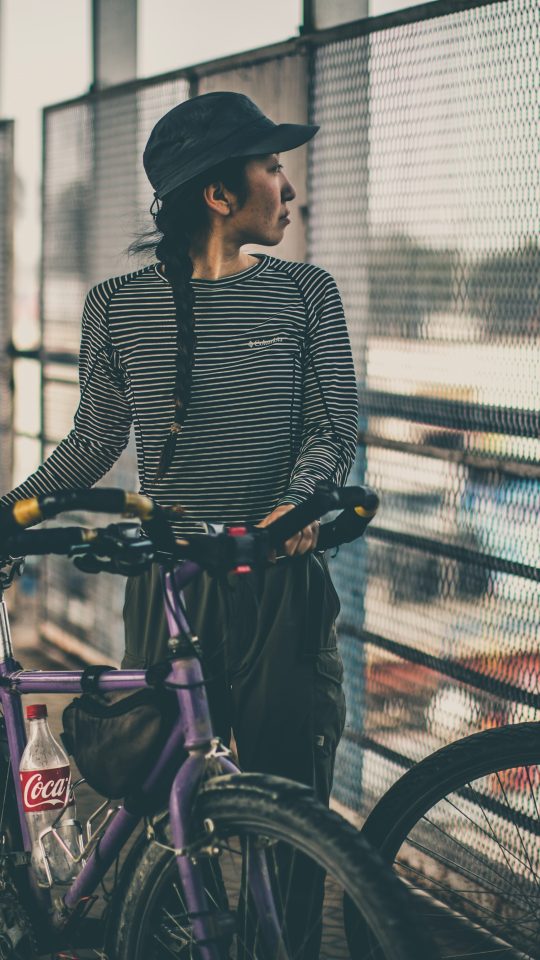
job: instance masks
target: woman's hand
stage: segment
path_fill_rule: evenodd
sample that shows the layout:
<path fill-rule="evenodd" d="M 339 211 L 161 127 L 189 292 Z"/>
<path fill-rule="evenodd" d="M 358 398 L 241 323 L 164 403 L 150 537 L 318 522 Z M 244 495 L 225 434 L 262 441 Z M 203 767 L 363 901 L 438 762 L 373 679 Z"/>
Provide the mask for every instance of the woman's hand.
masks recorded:
<path fill-rule="evenodd" d="M 284 546 L 286 554 L 290 556 L 303 554 L 315 548 L 318 540 L 320 524 L 320 521 L 314 521 L 285 542 Z M 266 527 L 281 516 L 293 509 L 295 505 L 291 504 L 283 504 L 275 509 L 256 526 L 261 527 Z M 269 559 L 275 559 L 275 551 L 273 551 L 273 556 Z"/>

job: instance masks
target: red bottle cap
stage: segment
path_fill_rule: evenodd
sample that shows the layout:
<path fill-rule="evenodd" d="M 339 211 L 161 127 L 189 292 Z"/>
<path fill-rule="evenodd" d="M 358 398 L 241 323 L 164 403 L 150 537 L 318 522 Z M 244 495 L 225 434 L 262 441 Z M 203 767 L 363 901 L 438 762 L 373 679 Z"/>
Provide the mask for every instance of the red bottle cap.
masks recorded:
<path fill-rule="evenodd" d="M 47 706 L 43 704 L 35 704 L 27 706 L 26 711 L 26 715 L 28 720 L 38 719 L 42 719 L 47 717 Z"/>

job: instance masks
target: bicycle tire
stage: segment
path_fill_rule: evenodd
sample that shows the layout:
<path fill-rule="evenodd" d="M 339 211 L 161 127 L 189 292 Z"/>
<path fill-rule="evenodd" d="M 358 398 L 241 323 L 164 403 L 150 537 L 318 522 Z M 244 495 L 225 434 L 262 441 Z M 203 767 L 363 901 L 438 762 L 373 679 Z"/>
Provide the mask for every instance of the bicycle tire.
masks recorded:
<path fill-rule="evenodd" d="M 540 843 L 540 804 L 537 795 L 540 784 L 540 724 L 529 722 L 485 730 L 445 746 L 406 772 L 375 805 L 362 830 L 362 834 L 418 893 L 429 893 L 426 921 L 444 957 L 449 935 L 454 937 L 452 956 L 481 956 L 501 960 L 520 957 L 540 960 Z M 349 903 L 346 909 L 346 924 L 350 923 L 355 914 Z M 456 942 L 462 944 L 463 954 L 455 952 Z"/>
<path fill-rule="evenodd" d="M 326 870 L 331 893 L 334 881 L 347 891 L 365 919 L 371 938 L 353 960 L 414 960 L 437 960 L 437 953 L 421 928 L 414 923 L 409 892 L 354 828 L 338 815 L 319 804 L 304 787 L 281 778 L 252 774 L 241 774 L 215 778 L 204 785 L 198 796 L 194 814 L 200 824 L 207 818 L 214 824 L 216 839 L 223 845 L 232 838 L 262 837 L 291 845 L 302 855 L 312 857 Z M 160 953 L 154 942 L 163 935 L 163 919 L 174 884 L 179 899 L 179 879 L 173 855 L 154 844 L 146 844 L 142 848 L 129 885 L 123 887 L 122 900 L 115 918 L 111 955 L 117 960 L 151 960 L 158 957 L 170 957 L 172 952 Z M 223 955 L 229 958 L 267 956 L 267 951 L 248 951 L 241 946 L 241 938 L 237 931 Z M 342 932 L 340 945 L 335 939 L 328 949 L 323 945 L 319 957 L 334 960 L 351 956 Z M 197 956 L 196 947 L 184 944 L 184 949 L 172 954 L 183 959 Z M 185 929 L 186 917 L 181 913 L 177 922 Z M 290 960 L 305 954 L 289 951 Z M 343 919 L 338 917 L 339 929 L 343 931 Z M 341 913 L 340 895 L 336 900 Z"/>

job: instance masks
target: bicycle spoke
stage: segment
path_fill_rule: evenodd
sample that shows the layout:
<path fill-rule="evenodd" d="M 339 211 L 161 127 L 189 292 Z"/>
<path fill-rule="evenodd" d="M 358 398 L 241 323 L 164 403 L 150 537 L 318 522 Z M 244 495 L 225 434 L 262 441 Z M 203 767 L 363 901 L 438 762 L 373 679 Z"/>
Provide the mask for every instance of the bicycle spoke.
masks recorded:
<path fill-rule="evenodd" d="M 270 792 L 266 779 L 238 777 L 238 784 L 216 780 L 199 793 L 194 811 L 194 837 L 203 839 L 193 860 L 200 892 L 206 891 L 207 921 L 203 899 L 197 897 L 200 936 L 215 944 L 220 960 L 341 960 L 433 960 L 439 955 L 414 919 L 414 902 L 403 883 L 376 857 L 354 828 L 319 804 L 306 792 L 275 778 Z M 163 835 L 166 842 L 146 843 L 142 836 L 132 883 L 119 907 L 114 946 L 118 960 L 186 960 L 192 947 L 194 958 L 200 952 L 187 906 L 187 887 L 180 878 L 172 848 L 171 826 L 166 820 Z M 202 833 L 202 824 L 211 832 L 210 842 Z M 365 923 L 365 937 L 357 918 Z"/>
<path fill-rule="evenodd" d="M 462 895 L 471 891 L 464 890 L 466 891 L 455 890 L 452 886 L 450 892 L 460 895 L 464 903 L 470 903 L 477 910 L 483 911 L 486 915 L 495 919 L 501 919 L 498 915 L 482 907 L 475 901 Z M 420 871 L 401 861 L 397 861 L 402 870 L 407 870 L 411 873 L 416 874 L 417 877 L 423 880 L 426 879 L 425 874 Z M 448 893 L 449 888 L 439 881 L 432 877 L 429 877 L 429 883 L 441 889 L 444 893 Z M 445 903 L 444 898 L 441 902 Z"/>
<path fill-rule="evenodd" d="M 276 933 L 281 933 L 285 941 L 289 960 L 306 959 L 310 956 L 312 942 L 318 942 L 320 923 L 323 928 L 320 960 L 351 960 L 344 932 L 342 909 L 343 888 L 334 880 L 331 886 L 323 878 L 313 877 L 312 882 L 301 890 L 301 906 L 306 920 L 300 928 L 296 925 L 297 917 L 294 895 L 298 896 L 298 876 L 302 879 L 307 868 L 307 879 L 312 862 L 282 841 L 278 843 L 270 841 L 263 851 L 268 865 L 270 885 L 279 922 Z M 217 915 L 223 911 L 230 911 L 236 918 L 236 924 L 227 956 L 232 960 L 257 960 L 270 955 L 264 940 L 264 932 L 254 896 L 249 884 L 250 868 L 259 852 L 255 848 L 258 839 L 249 836 L 240 842 L 233 838 L 214 840 L 221 853 L 215 858 L 201 858 L 206 893 L 210 909 Z M 159 905 L 159 921 L 154 930 L 152 952 L 148 954 L 148 960 L 162 960 L 173 957 L 178 959 L 191 956 L 190 949 L 195 947 L 188 911 L 175 872 L 175 864 L 171 862 L 170 894 Z M 319 892 L 327 894 L 323 921 L 317 908 Z M 381 955 L 377 944 L 372 948 L 367 946 L 362 960 Z M 294 945 L 289 941 L 292 934 L 294 938 Z M 227 893 L 220 894 L 221 886 Z"/>
<path fill-rule="evenodd" d="M 177 926 L 182 936 L 186 942 L 193 941 L 189 931 L 189 927 L 183 926 L 180 922 L 180 918 L 172 915 L 168 910 L 164 908 L 164 912 L 167 917 Z M 185 915 L 182 915 L 182 920 L 189 922 L 189 918 Z"/>
<path fill-rule="evenodd" d="M 521 921 L 510 922 L 505 918 L 480 906 L 478 902 L 463 896 L 461 902 L 472 906 L 478 922 L 482 919 L 486 921 L 492 921 L 487 927 L 493 936 L 497 937 L 511 945 L 509 934 L 519 930 L 521 925 L 529 922 L 529 916 L 523 917 Z M 430 881 L 431 885 L 439 888 L 441 895 L 437 898 L 443 907 L 448 907 L 448 888 L 431 877 Z M 440 922 L 441 916 L 440 912 L 432 913 L 422 910 L 421 915 L 423 919 L 428 920 L 432 919 Z M 531 930 L 530 926 L 525 929 L 530 942 L 536 943 L 536 925 Z M 483 950 L 481 954 L 476 953 L 472 956 L 489 955 L 489 951 Z M 450 892 L 461 895 L 463 891 L 457 890 L 452 887 Z M 416 870 L 417 876 L 425 880 L 425 876 L 420 872 Z M 500 954 L 501 947 L 499 945 L 493 952 Z M 447 954 L 444 954 L 444 960 L 448 960 Z M 411 873 L 415 872 L 412 868 L 408 868 Z M 458 911 L 466 915 L 466 911 Z M 458 956 L 468 956 L 460 954 Z"/>
<path fill-rule="evenodd" d="M 530 866 L 524 863 L 519 857 L 497 838 L 492 828 L 484 807 L 480 800 L 481 794 L 473 788 L 472 784 L 468 783 L 467 787 L 473 795 L 471 802 L 478 806 L 485 817 L 491 832 L 489 833 L 468 814 L 453 801 L 449 797 L 444 798 L 444 802 L 450 806 L 474 827 L 479 833 L 484 835 L 486 838 L 490 838 L 496 842 L 501 850 L 504 851 L 519 864 L 524 867 Z M 465 847 L 469 850 L 471 848 Z"/>
<path fill-rule="evenodd" d="M 461 873 L 466 872 L 473 880 L 478 878 L 456 861 L 446 858 L 441 857 L 441 855 L 436 854 L 427 847 L 413 841 L 409 837 L 408 843 L 412 846 L 428 856 L 433 857 L 449 866 L 453 867 Z M 470 898 L 462 898 L 464 902 L 468 902 L 477 910 L 483 911 L 486 915 L 495 917 L 497 920 L 497 914 L 490 913 L 479 905 L 477 901 Z M 434 884 L 450 894 L 454 894 L 456 892 L 453 887 L 444 886 L 443 883 L 430 876 L 429 883 Z M 398 860 L 398 864 L 402 867 L 416 873 L 419 877 L 426 878 L 425 874 L 411 867 L 402 861 Z M 511 899 L 517 906 L 521 902 L 513 897 Z M 495 892 L 501 893 L 500 889 L 495 887 Z"/>
<path fill-rule="evenodd" d="M 507 883 L 508 881 L 495 867 L 473 851 L 470 844 L 460 841 L 453 835 L 443 828 L 434 820 L 426 816 L 422 819 L 442 835 L 464 851 L 468 859 L 476 859 L 484 868 L 488 868 L 494 876 Z M 501 852 L 507 851 L 516 861 L 524 867 L 529 867 L 530 861 L 526 864 L 518 857 L 506 848 L 497 837 L 491 826 L 489 834 L 463 811 L 449 798 L 445 798 L 445 802 L 463 816 L 467 820 L 475 826 L 480 834 L 496 843 Z M 507 862 L 508 867 L 512 874 L 512 880 L 515 884 L 515 874 L 512 869 L 512 866 Z M 484 812 L 487 821 L 487 813 Z"/>
<path fill-rule="evenodd" d="M 533 873 L 533 878 L 535 881 L 537 888 L 540 889 L 537 876 L 533 869 L 528 853 L 528 851 L 524 843 L 518 824 L 515 824 L 515 828 L 520 841 L 520 843 L 527 858 L 529 867 L 530 867 Z M 506 791 L 500 777 L 498 771 L 496 775 L 506 803 L 509 810 L 512 809 L 508 801 Z"/>
<path fill-rule="evenodd" d="M 471 869 L 467 869 L 461 861 L 444 855 L 439 851 L 434 850 L 426 845 L 412 839 L 408 837 L 408 842 L 417 849 L 428 856 L 449 867 L 451 867 L 459 874 L 464 874 L 473 880 L 481 881 L 491 887 L 494 892 L 505 894 L 505 888 L 498 886 L 481 874 L 474 873 Z M 468 857 L 478 861 L 483 867 L 485 864 L 478 855 L 474 854 L 470 849 L 458 841 L 450 834 L 441 830 L 442 835 L 449 840 L 456 843 L 457 846 L 462 848 Z M 506 879 L 500 875 L 494 870 L 492 872 L 507 885 Z M 436 828 L 437 824 L 432 824 L 430 820 L 425 820 Z"/>
<path fill-rule="evenodd" d="M 173 952 L 168 944 L 164 942 L 156 934 L 155 939 L 158 944 L 165 949 L 168 954 L 177 960 L 178 960 L 178 951 Z"/>
<path fill-rule="evenodd" d="M 467 780 L 449 795 L 439 799 L 417 823 L 406 839 L 409 855 L 402 849 L 397 860 L 403 875 L 416 887 L 435 897 L 442 907 L 450 908 L 450 914 L 428 909 L 421 912 L 425 921 L 439 926 L 444 943 L 446 924 L 451 922 L 452 914 L 470 918 L 478 927 L 481 944 L 476 952 L 444 952 L 445 960 L 455 957 L 517 956 L 516 947 L 521 956 L 539 957 L 540 923 L 540 872 L 538 868 L 534 828 L 540 817 L 536 791 L 533 784 L 532 765 L 518 765 L 514 768 L 503 768 L 508 778 L 498 771 Z M 531 810 L 531 827 L 525 818 L 517 822 L 514 816 L 515 802 L 509 788 L 521 783 L 520 810 Z M 481 942 L 485 936 L 497 939 L 498 943 Z M 492 796 L 498 798 L 496 807 L 489 802 Z"/>
<path fill-rule="evenodd" d="M 529 793 L 535 809 L 536 813 L 536 819 L 540 822 L 540 811 L 537 802 L 536 797 L 530 775 L 530 766 L 525 767 L 529 789 Z M 534 768 L 538 769 L 537 767 Z"/>

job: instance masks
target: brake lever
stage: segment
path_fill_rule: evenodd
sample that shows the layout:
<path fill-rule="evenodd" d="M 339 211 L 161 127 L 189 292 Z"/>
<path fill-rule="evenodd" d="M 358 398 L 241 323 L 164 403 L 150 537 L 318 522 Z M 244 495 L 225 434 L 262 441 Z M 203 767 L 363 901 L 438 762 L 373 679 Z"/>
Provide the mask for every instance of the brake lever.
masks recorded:
<path fill-rule="evenodd" d="M 126 576 L 139 575 L 149 570 L 154 560 L 155 550 L 150 540 L 139 536 L 140 524 L 111 524 L 99 533 L 95 540 L 84 544 L 77 545 L 70 549 L 68 556 L 77 568 L 86 573 L 106 572 Z"/>
<path fill-rule="evenodd" d="M 9 556 L 4 560 L 0 558 L 0 589 L 3 590 L 7 589 L 12 583 L 16 576 L 22 576 L 25 565 L 25 557 L 13 557 Z M 4 563 L 10 565 L 8 570 L 6 573 L 3 567 Z"/>

